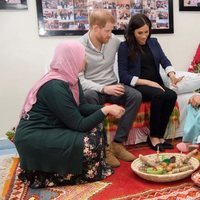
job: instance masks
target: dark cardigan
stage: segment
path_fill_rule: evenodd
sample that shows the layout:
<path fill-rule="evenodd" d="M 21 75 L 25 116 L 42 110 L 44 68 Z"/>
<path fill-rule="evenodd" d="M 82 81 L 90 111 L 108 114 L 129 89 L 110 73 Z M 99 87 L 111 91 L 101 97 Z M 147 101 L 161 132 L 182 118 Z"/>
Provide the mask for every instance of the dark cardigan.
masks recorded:
<path fill-rule="evenodd" d="M 82 174 L 83 148 L 83 138 L 86 134 L 103 120 L 105 116 L 100 109 L 103 106 L 87 104 L 85 100 L 81 86 L 79 83 L 80 99 L 80 105 L 77 106 L 72 93 L 67 83 L 60 80 L 51 80 L 40 88 L 37 95 L 37 101 L 29 112 L 30 119 L 28 120 L 21 119 L 15 135 L 14 142 L 19 153 L 21 168 L 27 170 L 35 170 L 49 172 L 59 173 L 60 175 L 64 175 L 68 173 L 78 174 Z"/>

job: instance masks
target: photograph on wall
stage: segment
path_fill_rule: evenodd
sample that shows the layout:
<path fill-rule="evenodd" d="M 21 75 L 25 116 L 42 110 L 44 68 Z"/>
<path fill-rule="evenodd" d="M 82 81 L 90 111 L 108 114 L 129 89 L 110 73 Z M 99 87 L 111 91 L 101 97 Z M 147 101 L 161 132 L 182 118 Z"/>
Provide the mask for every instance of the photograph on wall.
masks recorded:
<path fill-rule="evenodd" d="M 27 0 L 0 0 L 0 9 L 26 9 L 28 8 L 27 4 Z"/>
<path fill-rule="evenodd" d="M 179 10 L 182 11 L 200 11 L 200 0 L 179 0 Z"/>
<path fill-rule="evenodd" d="M 173 33 L 173 4 L 172 0 L 36 0 L 37 2 L 38 23 L 40 36 L 57 35 L 82 35 L 89 29 L 89 25 L 88 18 L 91 12 L 97 9 L 105 9 L 112 13 L 112 14 L 116 19 L 116 24 L 114 28 L 113 33 L 118 34 L 123 34 L 132 15 L 136 13 L 143 13 L 147 15 L 151 21 L 153 29 L 152 30 L 153 33 Z"/>

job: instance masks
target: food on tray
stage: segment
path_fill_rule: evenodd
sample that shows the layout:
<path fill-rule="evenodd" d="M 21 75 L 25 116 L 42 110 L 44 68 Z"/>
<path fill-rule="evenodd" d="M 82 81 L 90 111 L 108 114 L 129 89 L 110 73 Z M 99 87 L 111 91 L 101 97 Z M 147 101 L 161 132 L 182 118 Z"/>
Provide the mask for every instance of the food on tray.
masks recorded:
<path fill-rule="evenodd" d="M 189 161 L 192 156 L 198 152 L 198 150 L 196 149 L 187 154 L 183 154 L 180 156 L 176 157 L 174 156 L 168 157 L 165 155 L 160 155 L 158 150 L 157 152 L 157 155 L 153 157 L 144 156 L 140 154 L 139 157 L 143 164 L 139 167 L 139 171 L 150 174 L 160 174 L 158 175 L 167 174 L 173 174 L 181 172 L 184 172 L 189 170 L 193 170 L 194 168 L 192 164 Z"/>

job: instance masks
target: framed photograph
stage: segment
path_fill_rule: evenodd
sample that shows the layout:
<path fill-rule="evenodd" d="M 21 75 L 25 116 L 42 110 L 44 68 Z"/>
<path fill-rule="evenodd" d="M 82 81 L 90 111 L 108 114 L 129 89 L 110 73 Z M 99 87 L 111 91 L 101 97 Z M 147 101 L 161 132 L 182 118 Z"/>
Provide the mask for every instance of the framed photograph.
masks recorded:
<path fill-rule="evenodd" d="M 89 29 L 88 18 L 91 12 L 97 9 L 105 9 L 112 13 L 112 14 L 116 19 L 116 24 L 113 31 L 114 34 L 123 34 L 132 15 L 136 13 L 143 13 L 148 16 L 152 23 L 152 33 L 173 33 L 174 29 L 173 26 L 173 0 L 36 0 L 38 20 L 39 36 L 48 36 L 71 35 L 83 35 Z"/>
<path fill-rule="evenodd" d="M 200 11 L 200 0 L 179 0 L 179 10 L 182 11 Z"/>
<path fill-rule="evenodd" d="M 28 8 L 27 4 L 27 0 L 0 0 L 0 9 L 12 9 L 10 10 L 15 9 L 26 9 Z"/>

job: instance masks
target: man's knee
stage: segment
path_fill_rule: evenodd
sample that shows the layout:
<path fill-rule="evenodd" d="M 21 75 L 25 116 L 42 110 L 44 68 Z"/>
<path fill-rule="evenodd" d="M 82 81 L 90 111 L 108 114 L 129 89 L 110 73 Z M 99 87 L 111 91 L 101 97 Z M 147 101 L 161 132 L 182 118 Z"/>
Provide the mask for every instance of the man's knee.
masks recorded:
<path fill-rule="evenodd" d="M 137 102 L 139 105 L 142 101 L 142 96 L 141 92 L 137 90 L 134 88 L 127 86 L 126 89 L 126 94 L 127 98 L 128 98 L 132 101 Z"/>
<path fill-rule="evenodd" d="M 142 101 L 142 96 L 141 92 L 140 92 L 136 90 L 134 90 L 134 96 L 137 101 L 141 103 Z"/>
<path fill-rule="evenodd" d="M 98 92 L 97 92 L 94 90 L 87 90 L 83 92 L 85 93 L 84 94 L 86 99 L 88 103 L 95 104 L 99 104 L 99 99 Z"/>

